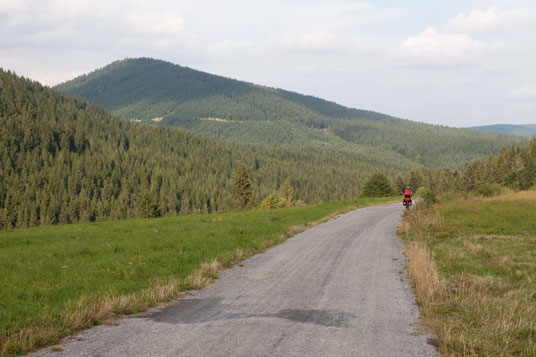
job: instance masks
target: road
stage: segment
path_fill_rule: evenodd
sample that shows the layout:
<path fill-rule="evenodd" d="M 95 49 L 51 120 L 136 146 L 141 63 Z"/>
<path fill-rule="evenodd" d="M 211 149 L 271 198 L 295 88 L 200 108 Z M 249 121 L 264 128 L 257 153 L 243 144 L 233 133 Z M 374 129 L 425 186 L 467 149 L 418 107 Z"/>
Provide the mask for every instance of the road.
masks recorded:
<path fill-rule="evenodd" d="M 429 336 L 419 331 L 419 312 L 406 278 L 403 245 L 395 233 L 403 209 L 401 203 L 359 209 L 312 228 L 261 254 L 246 260 L 242 266 L 237 266 L 224 272 L 221 278 L 204 290 L 179 300 L 175 304 L 151 310 L 146 314 L 121 319 L 118 326 L 98 326 L 62 342 L 63 352 L 52 351 L 50 347 L 34 354 L 38 356 L 283 356 L 437 356 L 435 348 L 426 342 Z"/>

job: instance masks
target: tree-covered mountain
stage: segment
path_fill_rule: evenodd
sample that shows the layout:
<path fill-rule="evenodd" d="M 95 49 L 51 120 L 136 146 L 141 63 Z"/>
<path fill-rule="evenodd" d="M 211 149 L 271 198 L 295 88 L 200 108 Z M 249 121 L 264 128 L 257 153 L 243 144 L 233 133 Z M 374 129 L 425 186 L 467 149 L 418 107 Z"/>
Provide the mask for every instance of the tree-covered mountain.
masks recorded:
<path fill-rule="evenodd" d="M 105 67 L 57 86 L 58 90 L 83 98 L 125 118 L 136 119 L 161 125 L 177 126 L 192 131 L 220 138 L 253 143 L 282 144 L 345 148 L 351 150 L 379 153 L 392 159 L 403 157 L 413 163 L 442 168 L 447 167 L 462 168 L 467 161 L 498 152 L 502 146 L 519 144 L 524 139 L 493 133 L 485 133 L 467 129 L 458 129 L 413 122 L 369 111 L 348 108 L 325 100 L 279 89 L 269 88 L 205 73 L 159 60 L 141 58 L 118 61 Z"/>
<path fill-rule="evenodd" d="M 511 124 L 496 124 L 492 125 L 480 126 L 471 127 L 471 129 L 490 132 L 494 132 L 515 135 L 529 137 L 533 137 L 536 133 L 536 125 L 534 124 L 515 125 Z"/>
<path fill-rule="evenodd" d="M 152 214 L 170 215 L 228 210 L 235 208 L 232 191 L 235 173 L 242 163 L 248 171 L 252 182 L 253 200 L 258 203 L 288 179 L 297 199 L 310 203 L 356 196 L 361 185 L 373 171 L 380 170 L 389 174 L 400 172 L 411 163 L 402 157 L 386 157 L 380 153 L 332 148 L 312 147 L 305 149 L 288 146 L 279 147 L 267 145 L 227 142 L 190 133 L 177 128 L 148 126 L 115 117 L 98 107 L 0 69 L 0 229 L 48 224 L 79 222 L 146 216 Z"/>

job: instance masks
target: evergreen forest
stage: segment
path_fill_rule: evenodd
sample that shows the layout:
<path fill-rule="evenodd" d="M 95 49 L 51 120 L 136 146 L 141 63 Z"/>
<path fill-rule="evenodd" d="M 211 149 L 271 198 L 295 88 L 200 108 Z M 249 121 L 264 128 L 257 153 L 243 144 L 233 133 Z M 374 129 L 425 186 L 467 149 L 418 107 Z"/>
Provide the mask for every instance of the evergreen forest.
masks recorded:
<path fill-rule="evenodd" d="M 413 163 L 402 157 L 389 157 L 378 153 L 334 147 L 311 146 L 306 149 L 288 145 L 276 146 L 222 141 L 187 132 L 177 128 L 149 126 L 116 117 L 97 106 L 46 87 L 8 71 L 0 70 L 0 228 L 7 229 L 21 227 L 139 217 L 226 211 L 236 209 L 236 203 L 233 197 L 233 181 L 240 164 L 247 170 L 251 183 L 251 198 L 248 205 L 254 206 L 288 180 L 297 200 L 312 203 L 356 196 L 362 184 L 372 172 L 381 171 L 391 175 L 401 172 Z"/>
<path fill-rule="evenodd" d="M 493 125 L 477 126 L 471 128 L 478 130 L 492 132 L 496 132 L 514 135 L 530 137 L 534 136 L 536 133 L 536 124 L 523 124 L 519 125 L 511 124 L 497 124 Z"/>
<path fill-rule="evenodd" d="M 522 190 L 528 190 L 536 187 L 536 137 L 533 137 L 528 145 L 520 146 L 503 147 L 498 155 L 491 155 L 486 159 L 478 158 L 467 163 L 462 171 L 448 169 L 440 170 L 422 167 L 413 169 L 404 174 L 398 175 L 392 180 L 397 191 L 402 192 L 403 187 L 410 185 L 415 191 L 420 187 L 424 187 L 438 193 L 458 192 L 467 193 L 471 192 L 487 196 L 499 194 L 503 186 L 517 191 Z"/>
<path fill-rule="evenodd" d="M 380 154 L 394 160 L 407 160 L 414 165 L 461 170 L 467 162 L 477 157 L 486 157 L 490 154 L 498 154 L 501 147 L 525 144 L 527 139 L 496 133 L 426 124 L 396 118 L 376 112 L 349 108 L 325 100 L 280 89 L 270 88 L 209 74 L 163 61 L 146 58 L 122 60 L 57 86 L 58 90 L 81 97 L 110 111 L 115 115 L 158 125 L 174 126 L 222 139 L 253 143 L 340 148 L 363 152 Z"/>

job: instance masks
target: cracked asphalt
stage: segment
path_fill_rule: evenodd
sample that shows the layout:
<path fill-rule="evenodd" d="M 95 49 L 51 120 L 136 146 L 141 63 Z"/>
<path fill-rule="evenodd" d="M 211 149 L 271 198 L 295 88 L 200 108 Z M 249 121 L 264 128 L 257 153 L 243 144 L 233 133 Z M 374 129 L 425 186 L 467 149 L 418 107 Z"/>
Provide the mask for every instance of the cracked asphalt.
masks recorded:
<path fill-rule="evenodd" d="M 62 351 L 54 351 L 49 347 L 31 355 L 38 356 L 300 356 L 437 356 L 437 350 L 426 342 L 432 336 L 422 332 L 419 326 L 419 311 L 406 278 L 403 245 L 396 235 L 396 227 L 404 211 L 399 203 L 358 209 L 312 228 L 261 254 L 244 261 L 242 265 L 226 270 L 218 280 L 202 291 L 198 291 L 167 306 L 150 310 L 145 314 L 119 319 L 116 326 L 97 326 L 61 342 Z"/>

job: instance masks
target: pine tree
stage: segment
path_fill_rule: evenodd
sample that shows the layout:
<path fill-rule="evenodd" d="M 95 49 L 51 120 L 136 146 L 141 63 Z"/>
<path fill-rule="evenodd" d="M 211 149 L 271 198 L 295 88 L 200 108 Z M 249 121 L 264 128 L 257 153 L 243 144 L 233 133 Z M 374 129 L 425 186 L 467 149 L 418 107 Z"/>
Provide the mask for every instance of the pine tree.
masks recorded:
<path fill-rule="evenodd" d="M 421 185 L 422 187 L 422 176 L 420 172 L 415 169 L 412 169 L 409 175 L 408 181 L 408 185 L 416 192 Z"/>
<path fill-rule="evenodd" d="M 250 202 L 252 196 L 252 192 L 251 183 L 248 172 L 243 164 L 241 164 L 238 169 L 236 174 L 234 183 L 233 188 L 233 196 L 238 206 L 242 209 L 246 208 Z"/>
<path fill-rule="evenodd" d="M 484 178 L 486 182 L 490 184 L 499 182 L 499 175 L 497 167 L 497 161 L 494 156 L 490 154 L 487 161 L 484 174 Z"/>
<path fill-rule="evenodd" d="M 477 180 L 477 174 L 475 171 L 475 164 L 474 166 L 472 162 L 467 164 L 462 173 L 462 186 L 466 191 L 470 191 L 475 189 L 476 188 Z"/>
<path fill-rule="evenodd" d="M 283 182 L 283 183 L 280 188 L 279 192 L 282 198 L 283 198 L 290 204 L 294 203 L 294 191 L 290 184 L 290 182 L 288 178 Z"/>
<path fill-rule="evenodd" d="M 394 185 L 396 193 L 398 193 L 400 194 L 404 192 L 404 189 L 406 186 L 402 177 L 399 173 L 395 179 L 394 184 Z"/>
<path fill-rule="evenodd" d="M 141 211 L 141 215 L 144 217 L 151 218 L 158 217 L 162 214 L 154 194 L 148 191 L 145 191 L 141 198 L 140 202 L 139 207 Z"/>

